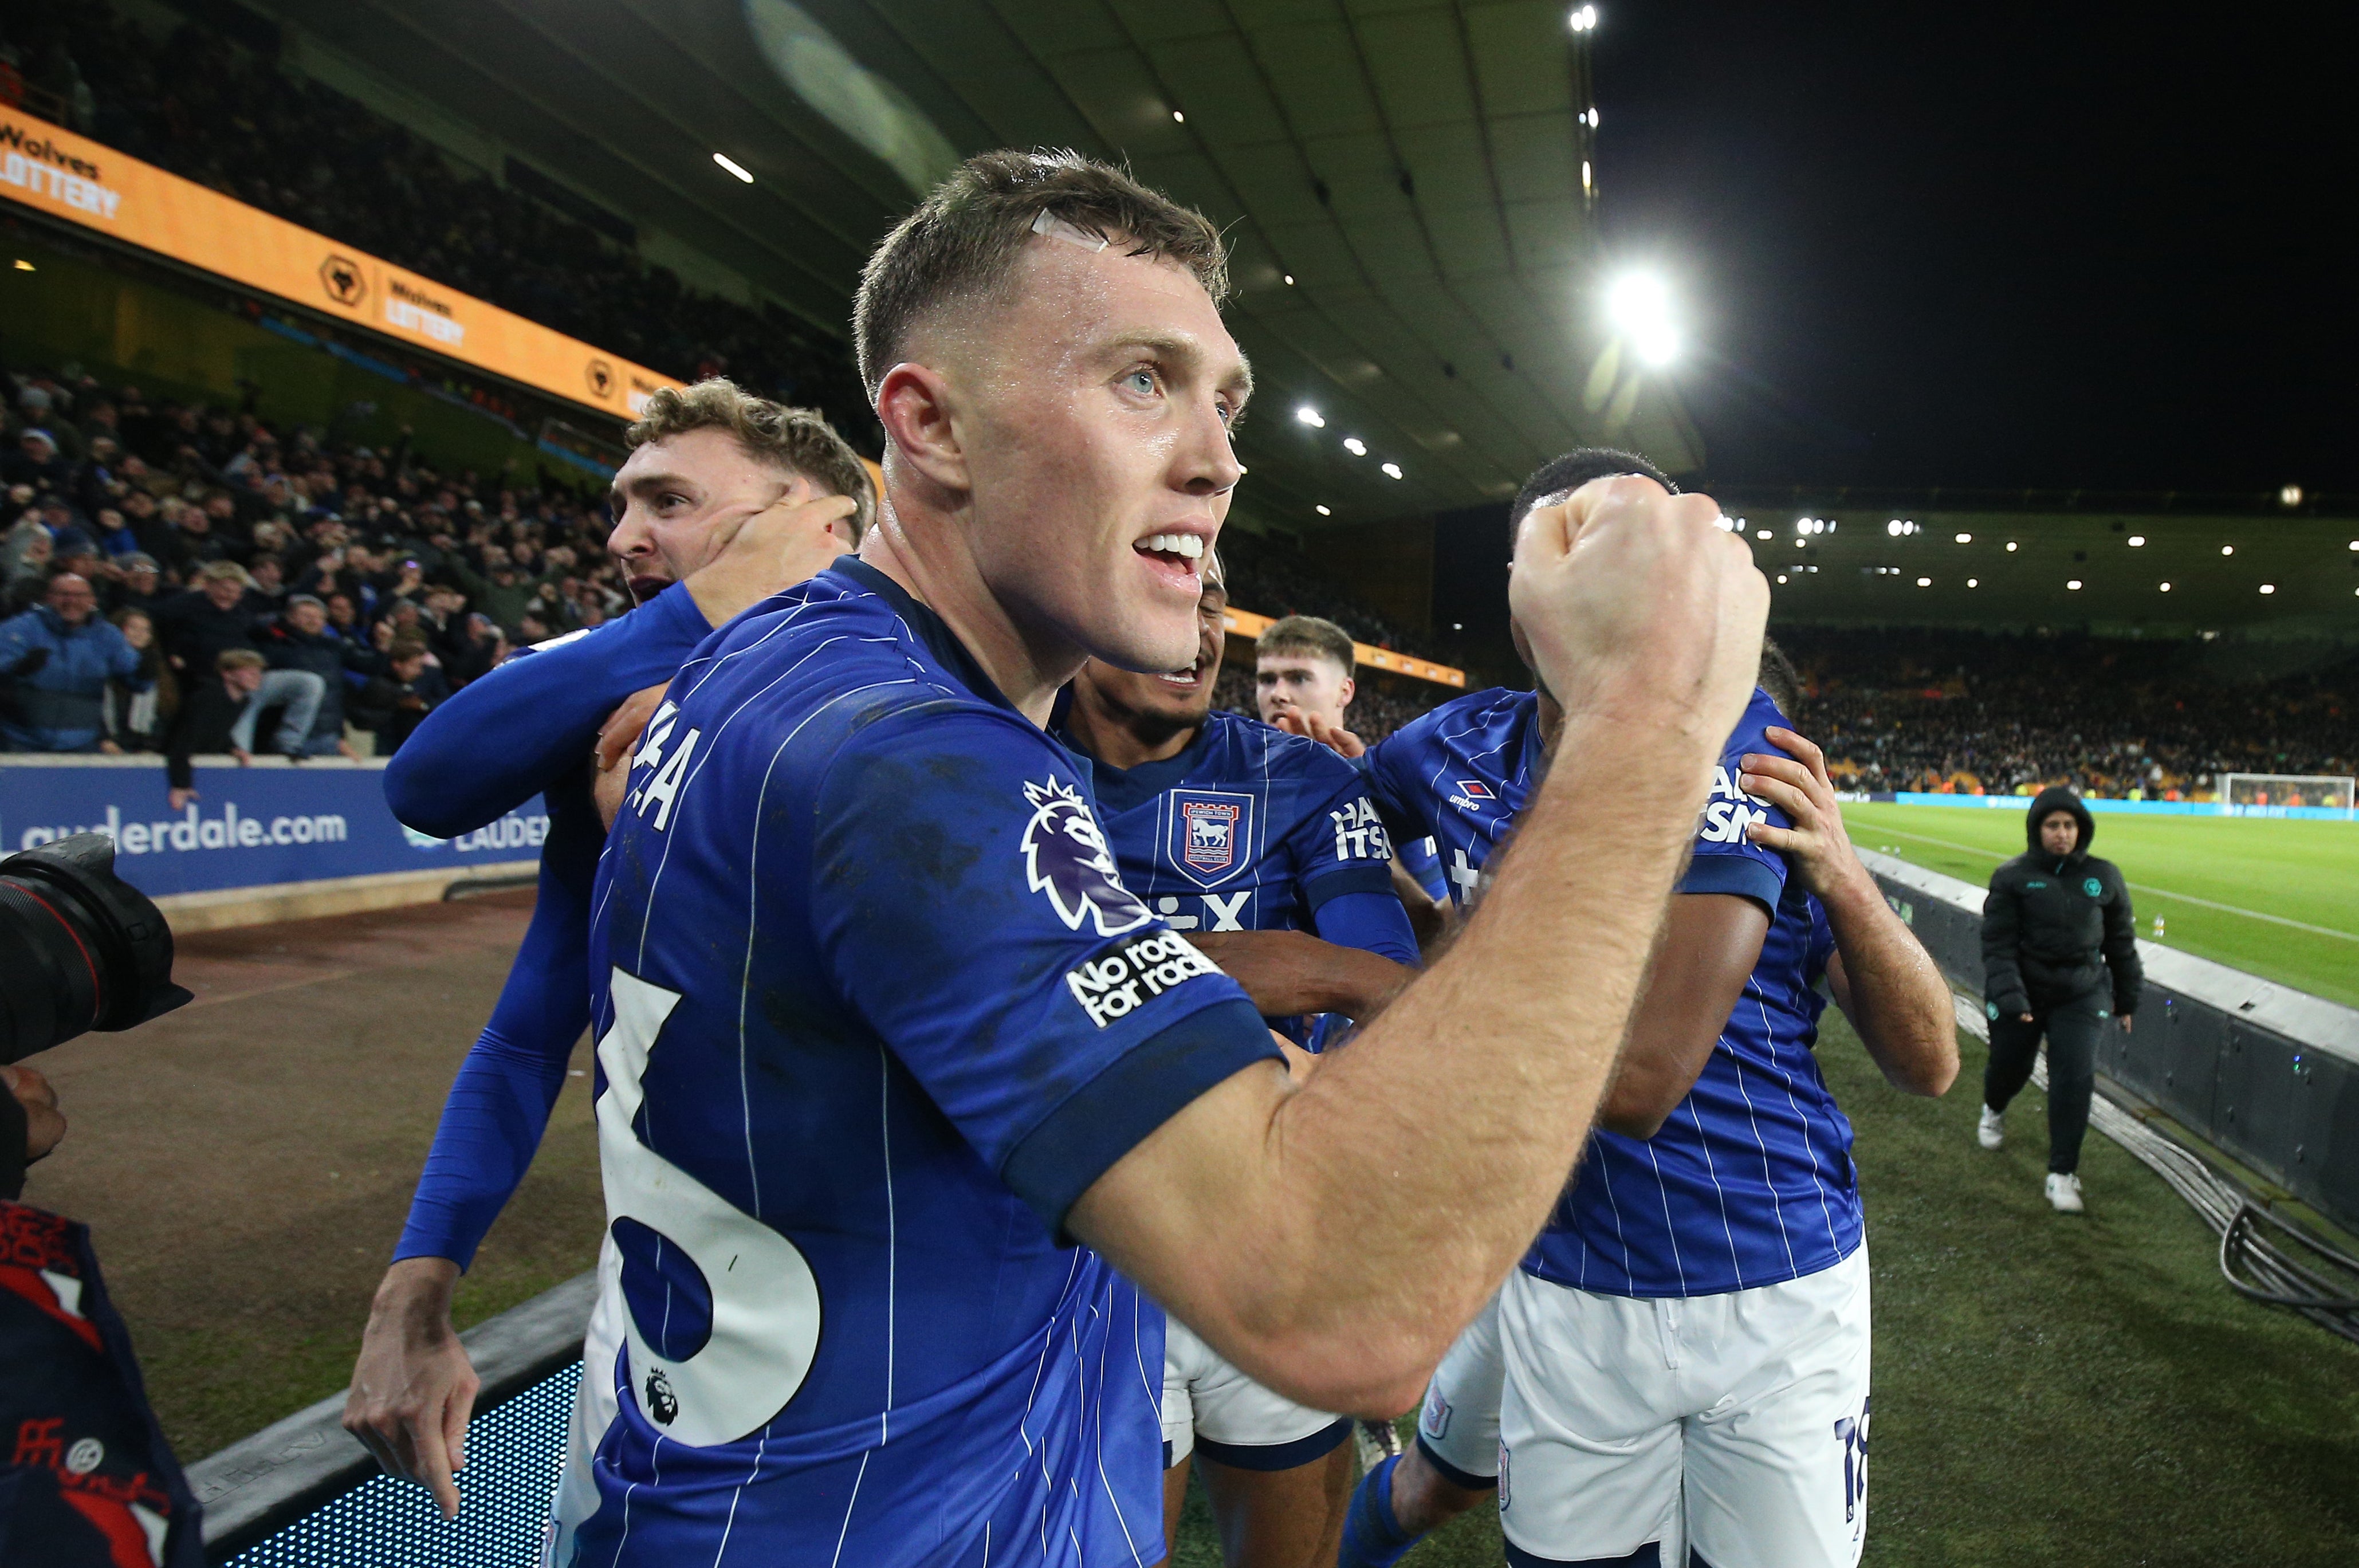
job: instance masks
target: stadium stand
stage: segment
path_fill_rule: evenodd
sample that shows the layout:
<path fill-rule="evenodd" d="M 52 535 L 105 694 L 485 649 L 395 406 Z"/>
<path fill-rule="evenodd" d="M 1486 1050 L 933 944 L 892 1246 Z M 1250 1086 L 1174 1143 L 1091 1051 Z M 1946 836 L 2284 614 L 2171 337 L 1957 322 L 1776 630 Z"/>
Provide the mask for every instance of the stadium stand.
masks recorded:
<path fill-rule="evenodd" d="M 687 287 L 669 269 L 645 262 L 634 248 L 515 187 L 454 169 L 414 133 L 321 84 L 280 71 L 270 60 L 192 20 L 160 38 L 100 1 L 64 9 L 9 2 L 0 5 L 0 57 L 27 107 L 52 109 L 73 129 L 263 210 L 373 253 L 479 298 L 688 381 L 723 373 L 762 394 L 821 410 L 858 447 L 875 455 L 874 424 L 845 347 L 770 307 L 761 310 Z"/>
<path fill-rule="evenodd" d="M 353 728 L 390 750 L 433 702 L 486 670 L 513 646 L 603 622 L 629 603 L 603 544 L 609 528 L 603 499 L 561 488 L 521 488 L 497 475 L 439 469 L 403 438 L 388 450 L 330 442 L 313 427 L 274 429 L 246 408 L 152 400 L 133 386 L 107 387 L 87 375 L 11 370 L 0 477 L 9 485 L 0 545 L 0 587 L 8 617 L 34 615 L 54 575 L 71 569 L 92 582 L 100 613 L 121 625 L 142 656 L 137 673 L 108 681 L 106 742 L 125 751 L 162 750 L 181 697 L 224 646 L 252 647 L 289 668 L 325 659 Z M 207 614 L 198 580 L 209 564 L 224 561 L 244 572 L 243 594 Z M 285 626 L 288 600 L 305 594 L 322 602 L 328 625 L 300 645 Z M 400 668 L 405 651 L 423 663 Z"/>
<path fill-rule="evenodd" d="M 1775 628 L 1809 686 L 1802 726 L 1826 747 L 1832 772 L 1864 789 L 1977 793 L 2028 792 L 2046 783 L 2069 783 L 2089 795 L 2125 796 L 2136 789 L 2150 799 L 2208 799 L 2220 772 L 2348 774 L 2359 769 L 2359 653 L 2348 648 L 2195 640 L 2165 642 L 2068 634 L 2039 636 L 1946 630 Z"/>

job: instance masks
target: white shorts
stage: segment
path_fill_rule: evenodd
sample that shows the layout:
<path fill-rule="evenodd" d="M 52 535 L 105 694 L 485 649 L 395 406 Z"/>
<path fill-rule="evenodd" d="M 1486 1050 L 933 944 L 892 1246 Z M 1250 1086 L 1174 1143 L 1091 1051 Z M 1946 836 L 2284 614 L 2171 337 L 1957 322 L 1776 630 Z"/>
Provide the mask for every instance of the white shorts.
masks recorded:
<path fill-rule="evenodd" d="M 1572 1290 L 1516 1270 L 1499 1297 L 1499 1334 L 1506 1368 L 1500 1418 L 1499 1504 L 1511 1564 L 1621 1563 L 1656 1543 L 1662 1563 L 1689 1564 L 1690 1552 L 1709 1568 L 1853 1568 L 1864 1548 L 1870 1377 L 1869 1274 L 1864 1246 L 1839 1264 L 1797 1280 L 1730 1293 L 1679 1300 L 1632 1299 Z"/>
<path fill-rule="evenodd" d="M 1167 1319 L 1165 1370 L 1161 1403 L 1166 1469 L 1178 1465 L 1200 1446 L 1207 1457 L 1234 1467 L 1265 1471 L 1288 1470 L 1321 1458 L 1351 1437 L 1352 1420 L 1302 1407 L 1251 1380 L 1177 1319 Z"/>
<path fill-rule="evenodd" d="M 1480 1489 L 1495 1484 L 1498 1473 L 1499 1412 L 1504 1371 L 1497 1330 L 1498 1299 L 1495 1296 L 1460 1335 L 1434 1373 L 1419 1412 L 1419 1445 L 1445 1478 L 1464 1489 Z"/>
<path fill-rule="evenodd" d="M 619 1412 L 614 1380 L 616 1362 L 624 1341 L 621 1258 L 610 1228 L 602 1240 L 598 1265 L 599 1290 L 586 1328 L 582 1375 L 570 1413 L 565 1454 L 552 1502 L 552 1518 L 544 1536 L 542 1568 L 570 1568 L 575 1533 L 597 1508 L 600 1499 L 592 1468 L 596 1450 Z"/>

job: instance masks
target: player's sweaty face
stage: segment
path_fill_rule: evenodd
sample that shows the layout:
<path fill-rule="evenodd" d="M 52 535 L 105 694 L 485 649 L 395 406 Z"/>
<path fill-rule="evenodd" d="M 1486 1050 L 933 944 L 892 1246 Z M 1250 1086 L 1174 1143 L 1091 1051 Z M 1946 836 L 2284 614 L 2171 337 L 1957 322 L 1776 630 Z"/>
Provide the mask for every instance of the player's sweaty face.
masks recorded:
<path fill-rule="evenodd" d="M 618 472 L 608 501 L 616 523 L 606 548 L 625 570 L 634 601 L 643 604 L 707 563 L 716 552 L 714 531 L 725 521 L 759 512 L 781 499 L 804 499 L 813 491 L 809 480 L 752 459 L 727 430 L 706 427 L 639 446 Z"/>
<path fill-rule="evenodd" d="M 1289 712 L 1339 727 L 1350 699 L 1352 681 L 1333 659 L 1314 655 L 1280 653 L 1258 656 L 1255 669 L 1257 713 L 1265 723 L 1276 724 L 1278 713 Z"/>
<path fill-rule="evenodd" d="M 1160 673 L 1184 668 L 1197 656 L 1202 563 L 1212 551 L 1241 471 L 1230 445 L 1229 426 L 1249 396 L 1250 374 L 1207 293 L 1182 265 L 1127 256 L 1119 238 L 1100 252 L 1057 237 L 1029 239 L 1011 278 L 969 331 L 965 371 L 972 395 L 962 435 L 971 485 L 973 553 L 984 581 L 1027 630 L 1126 670 Z"/>
<path fill-rule="evenodd" d="M 1226 599 L 1225 589 L 1217 580 L 1207 582 L 1201 595 L 1196 620 L 1198 641 L 1190 662 L 1169 671 L 1133 672 L 1093 659 L 1076 678 L 1094 689 L 1106 709 L 1139 713 L 1174 727 L 1200 724 L 1211 708 L 1224 651 Z"/>

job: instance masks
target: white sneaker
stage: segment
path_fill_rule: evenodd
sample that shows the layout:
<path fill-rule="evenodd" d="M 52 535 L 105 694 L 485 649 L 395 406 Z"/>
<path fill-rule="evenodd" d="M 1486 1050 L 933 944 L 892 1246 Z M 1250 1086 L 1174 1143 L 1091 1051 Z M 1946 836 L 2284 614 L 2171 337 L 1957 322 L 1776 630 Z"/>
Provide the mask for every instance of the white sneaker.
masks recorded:
<path fill-rule="evenodd" d="M 2056 1212 L 2062 1214 L 2079 1214 L 2084 1211 L 2081 1182 L 2076 1174 L 2051 1173 L 2047 1176 L 2045 1192 L 2048 1200 Z"/>
<path fill-rule="evenodd" d="M 1996 1149 L 2002 1147 L 2004 1139 L 2003 1113 L 1992 1109 L 1986 1105 L 1982 1107 L 1976 1139 L 1984 1149 Z"/>

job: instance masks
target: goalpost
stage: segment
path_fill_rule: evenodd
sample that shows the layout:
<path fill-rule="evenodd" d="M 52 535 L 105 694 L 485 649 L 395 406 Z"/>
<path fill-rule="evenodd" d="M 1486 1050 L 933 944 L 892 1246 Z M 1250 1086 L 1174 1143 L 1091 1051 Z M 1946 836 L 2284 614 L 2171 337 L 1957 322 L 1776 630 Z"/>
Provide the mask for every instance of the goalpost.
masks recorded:
<path fill-rule="evenodd" d="M 2223 815 L 2276 815 L 2287 808 L 2336 809 L 2348 815 L 2353 812 L 2354 801 L 2354 778 L 2348 776 L 2233 773 L 2222 775 L 2219 800 Z"/>

